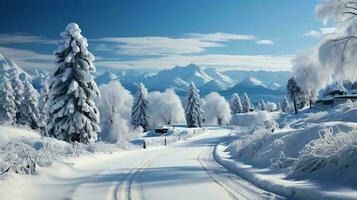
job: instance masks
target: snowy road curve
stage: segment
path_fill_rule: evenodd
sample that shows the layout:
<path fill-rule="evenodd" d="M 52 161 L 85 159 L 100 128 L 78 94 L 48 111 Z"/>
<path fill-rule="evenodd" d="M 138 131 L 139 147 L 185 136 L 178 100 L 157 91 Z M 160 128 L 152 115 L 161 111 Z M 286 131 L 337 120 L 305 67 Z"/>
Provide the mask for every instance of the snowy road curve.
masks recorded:
<path fill-rule="evenodd" d="M 61 168 L 62 172 L 57 173 L 50 169 L 39 174 L 37 181 L 33 181 L 33 188 L 29 190 L 25 196 L 29 199 L 55 199 L 78 200 L 135 200 L 139 199 L 154 200 L 191 200 L 204 200 L 247 199 L 251 200 L 258 199 L 282 199 L 273 194 L 260 189 L 248 182 L 229 172 L 223 167 L 216 163 L 212 153 L 216 145 L 221 142 L 229 140 L 230 130 L 212 128 L 210 132 L 201 135 L 194 138 L 165 147 L 154 147 L 142 150 L 114 153 L 103 158 L 88 161 L 88 157 L 81 162 L 76 163 L 75 167 L 68 169 Z M 47 186 L 45 191 L 38 189 Z"/>

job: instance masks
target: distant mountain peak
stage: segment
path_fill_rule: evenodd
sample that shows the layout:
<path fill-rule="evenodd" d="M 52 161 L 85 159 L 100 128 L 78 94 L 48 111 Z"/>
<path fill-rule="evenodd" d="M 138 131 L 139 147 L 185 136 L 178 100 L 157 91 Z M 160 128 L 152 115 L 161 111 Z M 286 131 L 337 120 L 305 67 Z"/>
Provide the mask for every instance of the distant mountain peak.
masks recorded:
<path fill-rule="evenodd" d="M 250 76 L 251 77 L 248 77 L 239 83 L 239 84 L 249 86 L 261 86 L 267 88 L 267 86 L 261 81 L 254 77 Z"/>

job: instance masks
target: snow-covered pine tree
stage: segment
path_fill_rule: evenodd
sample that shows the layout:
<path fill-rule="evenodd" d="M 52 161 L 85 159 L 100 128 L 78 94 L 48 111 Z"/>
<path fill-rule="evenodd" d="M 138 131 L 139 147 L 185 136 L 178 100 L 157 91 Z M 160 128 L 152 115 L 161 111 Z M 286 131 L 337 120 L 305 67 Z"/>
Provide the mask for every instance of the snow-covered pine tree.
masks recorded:
<path fill-rule="evenodd" d="M 262 106 L 260 102 L 259 101 L 256 107 L 256 109 L 259 110 L 257 111 L 262 110 Z"/>
<path fill-rule="evenodd" d="M 281 106 L 281 110 L 284 112 L 288 112 L 289 110 L 289 102 L 286 96 L 285 96 L 282 102 Z"/>
<path fill-rule="evenodd" d="M 44 136 L 48 136 L 46 128 L 46 124 L 48 119 L 49 97 L 49 76 L 46 74 L 40 74 L 41 86 L 40 95 L 39 99 L 38 108 L 40 112 L 39 119 L 39 125 L 41 130 L 41 134 Z"/>
<path fill-rule="evenodd" d="M 244 93 L 243 98 L 243 104 L 242 102 L 243 109 L 243 113 L 247 113 L 250 112 L 251 108 L 251 104 L 248 96 L 246 93 Z"/>
<path fill-rule="evenodd" d="M 198 90 L 193 82 L 192 81 L 188 89 L 187 96 L 187 104 L 185 110 L 186 120 L 188 128 L 189 127 L 202 127 L 203 119 L 203 111 L 200 104 L 200 99 L 199 90 Z"/>
<path fill-rule="evenodd" d="M 267 106 L 264 100 L 262 98 L 260 105 L 261 105 L 260 110 L 266 110 L 267 108 Z"/>
<path fill-rule="evenodd" d="M 243 111 L 241 101 L 239 95 L 236 93 L 234 93 L 231 98 L 230 103 L 230 108 L 232 112 L 232 114 L 242 113 L 242 109 Z"/>
<path fill-rule="evenodd" d="M 14 93 L 11 83 L 12 82 L 8 79 L 8 75 L 9 76 L 7 71 L 9 67 L 6 63 L 5 65 L 3 65 L 1 70 L 0 97 L 0 120 L 2 124 L 7 124 L 11 125 L 15 123 L 16 123 L 16 107 Z"/>
<path fill-rule="evenodd" d="M 131 120 L 131 124 L 133 128 L 142 127 L 144 131 L 148 131 L 149 129 L 149 121 L 148 106 L 148 102 L 147 98 L 148 92 L 144 84 L 140 83 L 138 86 L 138 90 L 135 96 L 135 98 L 132 109 Z"/>
<path fill-rule="evenodd" d="M 18 123 L 20 124 L 29 126 L 30 128 L 35 130 L 39 130 L 40 127 L 39 122 L 39 113 L 40 115 L 38 108 L 38 99 L 39 95 L 36 89 L 34 89 L 32 85 L 26 77 L 23 82 L 24 88 L 23 98 L 20 109 L 20 114 Z"/>
<path fill-rule="evenodd" d="M 9 77 L 11 81 L 12 86 L 14 93 L 15 101 L 16 119 L 16 123 L 20 123 L 21 112 L 21 108 L 22 102 L 24 98 L 23 96 L 24 92 L 24 87 L 23 83 L 20 79 L 20 73 L 18 68 L 16 64 L 12 62 L 12 66 L 9 72 Z"/>
<path fill-rule="evenodd" d="M 61 35 L 63 39 L 60 42 L 60 46 L 55 54 L 56 58 L 56 62 L 58 67 L 54 74 L 49 88 L 50 96 L 49 117 L 47 126 L 48 134 L 53 137 L 69 142 L 76 142 L 91 143 L 97 140 L 97 134 L 100 130 L 99 121 L 100 121 L 98 109 L 95 104 L 94 99 L 101 94 L 91 74 L 95 72 L 95 66 L 93 65 L 94 57 L 87 49 L 88 45 L 87 41 L 81 34 L 81 30 L 78 25 L 74 23 L 70 23 Z"/>

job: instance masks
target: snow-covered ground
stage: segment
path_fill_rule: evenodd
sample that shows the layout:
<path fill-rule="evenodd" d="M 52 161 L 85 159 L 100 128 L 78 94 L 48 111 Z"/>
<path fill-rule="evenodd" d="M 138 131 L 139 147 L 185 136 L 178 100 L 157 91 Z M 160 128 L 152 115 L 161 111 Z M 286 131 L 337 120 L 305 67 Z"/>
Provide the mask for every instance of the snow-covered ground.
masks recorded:
<path fill-rule="evenodd" d="M 36 174 L 31 176 L 12 173 L 0 176 L 0 187 L 1 199 L 156 199 L 271 199 L 282 198 L 274 194 L 260 189 L 239 177 L 229 172 L 223 167 L 215 162 L 213 154 L 216 145 L 220 143 L 224 144 L 232 139 L 231 130 L 212 127 L 194 137 L 181 140 L 167 146 L 150 146 L 146 149 L 140 149 L 129 151 L 116 151 L 112 153 L 104 153 L 100 152 L 69 157 L 59 162 L 55 162 L 49 167 L 39 169 Z"/>
<path fill-rule="evenodd" d="M 357 103 L 348 102 L 334 107 L 315 106 L 311 111 L 307 108 L 297 115 L 291 114 L 283 114 L 271 113 L 259 113 L 251 113 L 247 116 L 236 116 L 243 127 L 235 127 L 236 139 L 233 143 L 219 145 L 215 152 L 218 161 L 231 171 L 262 188 L 290 198 L 305 199 L 357 199 L 357 176 L 355 172 L 357 167 L 356 151 L 357 147 L 356 137 L 357 119 Z M 245 120 L 257 122 L 264 121 L 260 119 L 265 117 L 269 122 L 259 125 L 247 126 Z M 271 124 L 275 124 L 275 119 L 278 127 L 272 131 Z"/>

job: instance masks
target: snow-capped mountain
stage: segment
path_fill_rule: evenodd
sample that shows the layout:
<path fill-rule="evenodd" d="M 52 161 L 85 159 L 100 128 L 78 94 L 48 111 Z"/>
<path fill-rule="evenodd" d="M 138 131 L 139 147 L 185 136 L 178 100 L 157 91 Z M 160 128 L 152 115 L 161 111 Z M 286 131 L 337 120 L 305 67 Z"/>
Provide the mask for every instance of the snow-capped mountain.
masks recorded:
<path fill-rule="evenodd" d="M 282 95 L 285 95 L 285 91 L 278 90 L 268 87 L 261 81 L 254 77 L 248 77 L 235 85 L 231 88 L 227 90 L 221 92 L 221 94 L 227 97 L 228 97 L 236 93 L 240 94 L 247 93 L 253 102 L 257 102 L 261 100 L 261 99 L 270 100 L 280 99 Z"/>
<path fill-rule="evenodd" d="M 104 72 L 105 73 L 99 75 L 95 78 L 95 82 L 99 85 L 106 84 L 110 82 L 111 80 L 118 79 L 118 75 L 117 75 L 112 72 L 109 72 L 108 71 Z"/>
<path fill-rule="evenodd" d="M 285 87 L 280 86 L 287 84 L 284 81 L 289 74 L 288 72 L 252 71 L 231 71 L 232 74 L 225 72 L 220 72 L 213 68 L 204 68 L 194 64 L 192 64 L 185 66 L 177 66 L 170 69 L 161 70 L 157 74 L 151 73 L 143 73 L 133 70 L 118 70 L 114 72 L 106 72 L 96 77 L 97 84 L 100 85 L 118 78 L 124 87 L 133 93 L 135 93 L 137 89 L 137 84 L 143 82 L 149 91 L 163 91 L 169 88 L 174 89 L 179 96 L 185 96 L 189 83 L 193 81 L 203 96 L 211 92 L 219 92 L 227 96 L 237 92 L 241 93 L 246 92 L 250 95 L 280 95 L 285 92 Z M 256 74 L 265 79 L 257 78 L 255 75 Z M 231 77 L 236 77 L 236 79 Z"/>
<path fill-rule="evenodd" d="M 224 85 L 224 87 L 231 86 L 235 83 L 234 82 L 231 78 L 226 75 L 222 74 L 224 73 L 219 72 L 214 68 L 208 68 L 204 69 L 204 72 L 215 80 L 221 85 Z"/>
<path fill-rule="evenodd" d="M 200 94 L 204 95 L 209 93 L 213 91 L 222 91 L 226 89 L 225 85 L 220 82 L 219 82 L 215 80 L 212 80 L 208 82 L 200 87 L 199 88 Z"/>
<path fill-rule="evenodd" d="M 150 78 L 146 81 L 146 85 L 149 90 L 164 90 L 168 88 L 176 88 L 186 90 L 187 86 L 190 82 L 194 82 L 198 88 L 199 87 L 214 79 L 207 74 L 206 74 L 202 68 L 193 64 L 191 64 L 184 67 L 177 66 L 171 69 L 165 70 L 160 71 L 157 75 Z M 186 87 L 182 88 L 184 85 Z"/>
<path fill-rule="evenodd" d="M 266 71 L 260 70 L 256 71 L 234 70 L 228 70 L 221 73 L 229 77 L 230 79 L 235 80 L 235 83 L 240 82 L 247 78 L 248 77 L 254 77 L 259 80 L 263 82 L 266 85 L 270 87 L 275 83 L 285 87 L 286 84 L 288 80 L 291 76 L 291 73 L 288 71 Z"/>

